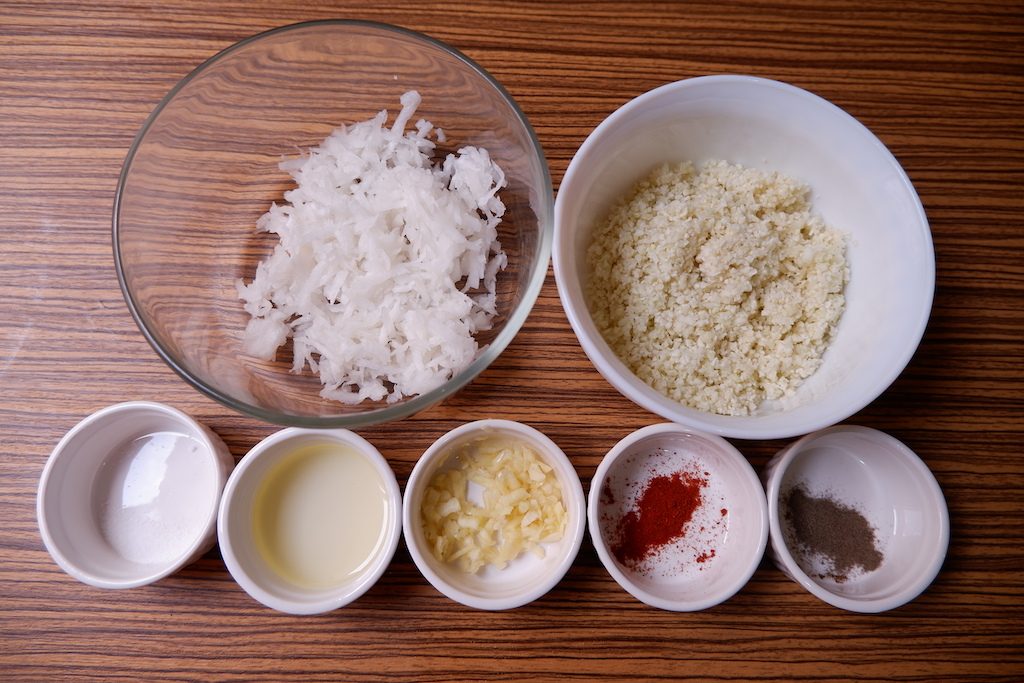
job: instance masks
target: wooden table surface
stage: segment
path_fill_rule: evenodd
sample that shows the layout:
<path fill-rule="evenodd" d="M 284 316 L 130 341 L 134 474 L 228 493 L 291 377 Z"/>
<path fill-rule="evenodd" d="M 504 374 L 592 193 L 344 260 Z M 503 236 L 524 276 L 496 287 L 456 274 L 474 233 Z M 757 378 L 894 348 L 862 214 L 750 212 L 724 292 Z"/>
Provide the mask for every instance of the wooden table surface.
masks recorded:
<path fill-rule="evenodd" d="M 73 3 L 5 1 L 0 11 L 0 680 L 250 680 L 479 680 L 657 678 L 880 680 L 1021 680 L 1024 676 L 1024 376 L 1021 341 L 1024 330 L 1024 6 L 1019 2 L 940 3 L 802 0 L 675 3 L 389 3 L 343 3 L 321 7 L 309 2 Z M 120 165 L 136 131 L 161 97 L 201 61 L 244 36 L 296 21 L 332 17 L 374 19 L 426 32 L 464 51 L 504 83 L 530 119 L 545 149 L 556 186 L 575 150 L 601 120 L 629 99 L 665 82 L 713 73 L 745 73 L 785 80 L 828 98 L 868 125 L 895 154 L 916 186 L 930 220 L 937 257 L 937 289 L 930 324 L 914 360 L 890 389 L 848 422 L 880 428 L 907 442 L 933 470 L 947 498 L 953 528 L 948 557 L 934 585 L 913 603 L 877 617 L 843 612 L 816 600 L 766 561 L 738 596 L 704 613 L 676 614 L 645 607 L 618 587 L 602 567 L 588 538 L 566 578 L 547 597 L 503 614 L 474 611 L 444 598 L 420 576 L 403 544 L 382 580 L 354 605 L 323 616 L 298 618 L 272 612 L 253 601 L 233 582 L 216 550 L 182 572 L 148 587 L 114 593 L 88 587 L 62 573 L 44 550 L 35 521 L 35 492 L 44 461 L 62 434 L 90 412 L 119 400 L 156 399 L 185 410 L 215 429 L 237 457 L 276 428 L 239 415 L 192 390 L 155 356 L 130 317 L 114 276 L 109 218 Z M 400 423 L 361 430 L 390 460 L 403 487 L 417 456 L 440 434 L 472 418 L 516 418 L 536 426 L 564 447 L 586 486 L 605 451 L 627 432 L 661 420 L 628 402 L 602 380 L 576 343 L 549 275 L 537 304 L 518 337 L 490 369 L 450 401 Z M 736 442 L 757 469 L 787 442 Z"/>

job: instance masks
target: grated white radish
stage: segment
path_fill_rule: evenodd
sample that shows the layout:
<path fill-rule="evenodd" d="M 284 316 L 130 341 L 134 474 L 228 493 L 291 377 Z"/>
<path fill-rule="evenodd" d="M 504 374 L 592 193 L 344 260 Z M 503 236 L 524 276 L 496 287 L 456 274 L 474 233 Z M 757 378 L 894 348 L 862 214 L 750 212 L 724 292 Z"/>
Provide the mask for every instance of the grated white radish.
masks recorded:
<path fill-rule="evenodd" d="M 401 96 L 402 109 L 389 130 L 386 109 L 371 120 L 338 128 L 308 154 L 281 162 L 280 168 L 290 173 L 298 187 L 285 193 L 286 205 L 274 204 L 257 222 L 257 229 L 278 234 L 280 241 L 269 258 L 259 264 L 252 283 L 237 282 L 238 293 L 251 317 L 244 334 L 243 352 L 270 361 L 291 337 L 294 350 L 293 373 L 308 367 L 320 375 L 323 397 L 354 405 L 366 399 L 392 402 L 435 389 L 471 363 L 479 350 L 474 334 L 489 328 L 496 313 L 496 275 L 507 264 L 496 231 L 506 208 L 496 193 L 507 184 L 503 172 L 484 149 L 467 146 L 436 164 L 430 160 L 436 145 L 428 136 L 444 137 L 431 123 L 420 119 L 408 133 L 405 129 L 422 99 L 412 90 Z"/>

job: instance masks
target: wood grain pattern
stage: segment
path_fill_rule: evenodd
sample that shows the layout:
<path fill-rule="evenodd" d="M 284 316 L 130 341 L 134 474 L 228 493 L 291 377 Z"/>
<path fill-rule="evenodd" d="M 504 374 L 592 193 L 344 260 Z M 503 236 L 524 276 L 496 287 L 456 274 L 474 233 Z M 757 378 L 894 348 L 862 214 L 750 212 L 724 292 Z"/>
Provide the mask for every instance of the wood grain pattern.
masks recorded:
<path fill-rule="evenodd" d="M 875 681 L 1020 680 L 1024 677 L 1024 219 L 1024 6 L 1019 2 L 774 1 L 589 3 L 313 3 L 198 0 L 186 3 L 47 3 L 9 0 L 0 7 L 0 495 L 0 677 L 6 680 L 520 680 L 667 679 Z M 849 421 L 889 431 L 921 454 L 945 491 L 952 519 L 952 541 L 944 568 L 929 591 L 905 607 L 877 617 L 844 613 L 819 602 L 765 562 L 747 587 L 725 604 L 697 614 L 673 614 L 646 608 L 617 587 L 601 566 L 588 539 L 566 579 L 541 601 L 507 613 L 474 612 L 442 597 L 419 575 L 403 546 L 379 585 L 347 609 L 308 619 L 263 610 L 232 581 L 216 551 L 179 574 L 146 588 L 114 593 L 88 588 L 60 572 L 42 547 L 35 521 L 35 489 L 47 454 L 66 430 L 97 407 L 128 399 L 158 399 L 188 411 L 220 433 L 237 457 L 275 428 L 232 413 L 193 391 L 156 357 L 134 325 L 117 286 L 110 244 L 110 213 L 120 164 L 137 129 L 161 96 L 201 61 L 244 36 L 293 21 L 331 17 L 370 18 L 420 30 L 456 46 L 490 70 L 514 96 L 538 131 L 556 184 L 585 135 L 615 108 L 645 90 L 677 79 L 713 73 L 746 73 L 780 79 L 819 93 L 857 116 L 889 146 L 915 183 L 931 222 L 937 257 L 937 289 L 931 322 L 912 364 L 883 396 Z M 488 371 L 446 403 L 402 422 L 360 431 L 390 459 L 403 486 L 419 453 L 445 431 L 467 420 L 488 417 L 520 419 L 538 427 L 563 447 L 587 484 L 604 452 L 623 434 L 659 420 L 620 396 L 597 374 L 574 339 L 549 276 L 538 303 L 517 339 Z M 737 442 L 757 468 L 786 442 Z"/>

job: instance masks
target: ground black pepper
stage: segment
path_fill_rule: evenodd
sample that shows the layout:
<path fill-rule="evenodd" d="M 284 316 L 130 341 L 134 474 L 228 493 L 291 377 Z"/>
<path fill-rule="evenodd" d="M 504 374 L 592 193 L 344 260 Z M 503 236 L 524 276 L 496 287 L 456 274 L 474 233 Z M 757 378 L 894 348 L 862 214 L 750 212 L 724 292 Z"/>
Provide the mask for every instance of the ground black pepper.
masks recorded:
<path fill-rule="evenodd" d="M 854 570 L 873 571 L 880 566 L 884 558 L 878 547 L 875 530 L 859 511 L 830 497 L 811 495 L 802 484 L 787 491 L 783 497 L 784 517 L 788 524 L 787 539 L 802 568 L 820 578 L 829 578 L 840 583 L 847 581 Z M 824 571 L 808 571 L 816 558 L 822 558 L 827 566 Z"/>

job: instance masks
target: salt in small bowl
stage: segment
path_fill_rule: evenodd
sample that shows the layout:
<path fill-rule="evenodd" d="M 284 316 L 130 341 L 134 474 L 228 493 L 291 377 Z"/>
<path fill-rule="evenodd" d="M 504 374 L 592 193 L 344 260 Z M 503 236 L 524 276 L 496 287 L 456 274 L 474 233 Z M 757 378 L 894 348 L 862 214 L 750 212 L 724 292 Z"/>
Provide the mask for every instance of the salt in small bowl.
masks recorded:
<path fill-rule="evenodd" d="M 220 496 L 234 461 L 225 443 L 209 429 L 177 409 L 157 402 L 126 402 L 104 408 L 81 421 L 60 440 L 47 461 L 40 480 L 37 499 L 37 516 L 43 542 L 56 563 L 71 576 L 94 587 L 116 589 L 142 586 L 168 576 L 203 555 L 216 543 L 215 527 Z"/>

